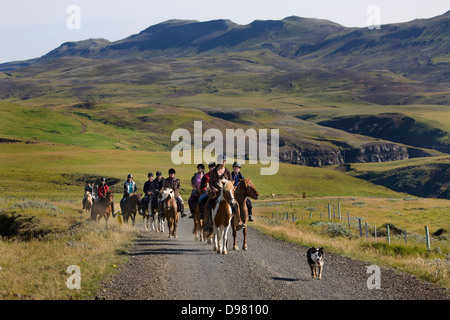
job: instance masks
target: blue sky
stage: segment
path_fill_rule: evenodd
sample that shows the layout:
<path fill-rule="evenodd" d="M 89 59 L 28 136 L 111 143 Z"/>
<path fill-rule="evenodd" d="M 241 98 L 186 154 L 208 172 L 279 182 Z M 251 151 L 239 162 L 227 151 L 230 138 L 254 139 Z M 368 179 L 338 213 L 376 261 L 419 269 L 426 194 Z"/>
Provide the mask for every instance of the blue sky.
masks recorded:
<path fill-rule="evenodd" d="M 139 32 L 149 26 L 171 19 L 186 19 L 204 21 L 216 19 L 229 19 L 236 23 L 247 24 L 258 19 L 281 19 L 293 15 L 304 17 L 327 19 L 349 27 L 365 27 L 368 17 L 367 8 L 373 4 L 380 8 L 380 24 L 410 21 L 417 18 L 430 18 L 444 13 L 450 9 L 449 0 L 313 0 L 172 0 L 129 0 L 125 1 L 111 0 L 43 0 L 35 1 L 25 0 L 3 1 L 0 8 L 0 63 L 4 62 L 29 59 L 41 56 L 65 42 L 83 40 L 90 38 L 103 38 L 115 41 Z M 71 29 L 67 27 L 67 21 L 73 15 L 66 10 L 72 5 L 76 5 L 80 10 L 80 29 Z"/>

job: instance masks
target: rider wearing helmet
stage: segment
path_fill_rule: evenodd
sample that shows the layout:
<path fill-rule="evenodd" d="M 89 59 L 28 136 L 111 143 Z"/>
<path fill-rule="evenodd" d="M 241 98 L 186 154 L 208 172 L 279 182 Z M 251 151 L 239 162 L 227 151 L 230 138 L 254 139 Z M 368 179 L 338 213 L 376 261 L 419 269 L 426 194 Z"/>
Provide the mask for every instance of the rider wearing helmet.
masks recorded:
<path fill-rule="evenodd" d="M 109 188 L 106 183 L 106 180 L 103 176 L 101 179 L 101 184 L 98 186 L 97 191 L 98 196 L 98 200 L 102 200 L 106 195 L 109 191 Z"/>
<path fill-rule="evenodd" d="M 184 204 L 179 192 L 181 188 L 181 184 L 180 180 L 175 177 L 175 173 L 176 173 L 175 169 L 171 168 L 168 172 L 169 173 L 169 177 L 164 180 L 163 187 L 164 189 L 169 188 L 173 189 L 173 190 L 175 194 L 175 199 L 177 203 L 178 210 L 181 214 L 181 218 L 186 216 L 186 214 L 184 214 Z"/>
<path fill-rule="evenodd" d="M 144 194 L 144 198 L 142 200 L 142 204 L 144 208 L 148 208 L 148 205 L 152 195 L 151 185 L 153 181 L 153 173 L 149 172 L 151 173 L 148 173 L 148 181 L 145 182 L 143 189 Z"/>
<path fill-rule="evenodd" d="M 210 172 L 216 167 L 216 163 L 214 162 L 210 162 L 208 166 L 209 171 L 205 174 L 203 176 L 201 180 L 200 187 L 200 196 L 198 202 L 199 200 L 200 212 L 200 219 L 204 219 L 204 210 L 208 197 L 208 190 L 209 184 Z"/>
<path fill-rule="evenodd" d="M 192 176 L 191 180 L 191 184 L 192 188 L 191 195 L 188 201 L 189 206 L 191 210 L 191 214 L 189 217 L 190 219 L 194 217 L 194 211 L 197 205 L 198 199 L 200 195 L 200 189 L 201 181 L 204 175 L 204 171 L 205 167 L 203 164 L 198 164 L 197 167 L 197 172 Z"/>
<path fill-rule="evenodd" d="M 237 161 L 233 163 L 232 179 L 233 178 L 234 187 L 237 187 L 239 181 L 244 179 L 244 177 L 240 171 L 241 169 L 241 164 Z M 248 212 L 248 221 L 254 221 L 253 217 L 252 216 L 252 204 L 249 198 L 247 196 L 246 201 Z"/>
<path fill-rule="evenodd" d="M 156 174 L 156 179 L 152 181 L 151 186 L 150 184 L 151 199 L 151 203 L 153 208 L 158 208 L 158 197 L 160 192 L 163 188 L 164 179 L 162 175 L 161 171 L 157 171 Z"/>

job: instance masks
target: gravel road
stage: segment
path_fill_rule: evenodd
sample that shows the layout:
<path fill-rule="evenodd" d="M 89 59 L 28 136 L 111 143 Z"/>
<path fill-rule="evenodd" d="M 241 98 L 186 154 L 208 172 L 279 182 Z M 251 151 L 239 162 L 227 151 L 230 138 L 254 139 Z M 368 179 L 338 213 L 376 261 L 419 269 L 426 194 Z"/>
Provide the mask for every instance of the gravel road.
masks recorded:
<path fill-rule="evenodd" d="M 325 254 L 325 263 L 322 281 L 312 279 L 306 260 L 306 247 L 275 240 L 250 227 L 248 234 L 249 251 L 233 251 L 231 247 L 232 237 L 230 229 L 229 238 L 228 255 L 219 255 L 212 250 L 212 245 L 196 241 L 192 233 L 193 220 L 186 218 L 180 219 L 177 239 L 168 239 L 167 227 L 165 233 L 143 230 L 141 222 L 136 225 L 142 231 L 142 236 L 135 241 L 135 245 L 129 251 L 129 261 L 121 266 L 118 274 L 106 283 L 95 299 L 118 300 L 296 300 L 336 299 L 343 300 L 391 300 L 418 299 L 449 300 L 449 295 L 444 290 L 418 280 L 412 276 L 400 274 L 392 270 L 381 269 L 381 289 L 368 289 L 367 282 L 370 275 L 366 272 L 369 264 L 334 254 Z M 238 234 L 238 245 L 242 247 L 242 233 Z"/>

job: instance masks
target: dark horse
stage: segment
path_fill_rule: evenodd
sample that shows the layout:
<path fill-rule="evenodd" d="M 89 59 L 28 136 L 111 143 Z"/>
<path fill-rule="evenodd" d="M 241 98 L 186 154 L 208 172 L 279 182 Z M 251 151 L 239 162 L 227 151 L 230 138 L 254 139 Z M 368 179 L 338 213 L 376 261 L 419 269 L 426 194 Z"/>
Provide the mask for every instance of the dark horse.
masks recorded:
<path fill-rule="evenodd" d="M 120 204 L 122 212 L 122 215 L 125 223 L 128 223 L 128 220 L 131 216 L 133 226 L 135 223 L 135 218 L 137 213 L 142 214 L 141 196 L 138 192 L 134 192 L 127 198 L 121 201 Z"/>
<path fill-rule="evenodd" d="M 111 192 L 107 192 L 104 198 L 101 199 L 94 202 L 93 207 L 91 211 L 91 219 L 95 221 L 100 221 L 101 217 L 105 218 L 105 222 L 107 226 L 108 224 L 108 219 L 112 213 L 114 217 L 114 194 Z"/>
<path fill-rule="evenodd" d="M 245 226 L 243 229 L 244 242 L 243 245 L 243 250 L 247 250 L 247 226 L 248 218 L 247 197 L 257 200 L 259 198 L 259 194 L 256 189 L 254 185 L 249 178 L 245 178 L 247 179 L 240 180 L 234 192 L 234 196 L 239 205 L 239 213 L 242 221 Z M 233 239 L 234 237 L 233 246 L 233 250 L 239 250 L 236 241 L 237 232 L 236 227 L 236 223 L 232 223 Z"/>

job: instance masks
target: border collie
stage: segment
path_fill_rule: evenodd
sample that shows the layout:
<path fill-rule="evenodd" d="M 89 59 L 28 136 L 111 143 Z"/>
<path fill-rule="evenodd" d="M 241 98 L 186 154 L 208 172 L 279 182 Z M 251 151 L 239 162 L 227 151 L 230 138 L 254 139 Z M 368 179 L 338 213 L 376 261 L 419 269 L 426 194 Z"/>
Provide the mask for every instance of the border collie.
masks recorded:
<path fill-rule="evenodd" d="M 308 263 L 311 269 L 311 274 L 313 279 L 316 279 L 321 280 L 322 276 L 322 273 L 324 262 L 323 258 L 324 256 L 323 248 L 319 248 L 317 249 L 313 247 L 307 250 L 307 257 Z"/>

